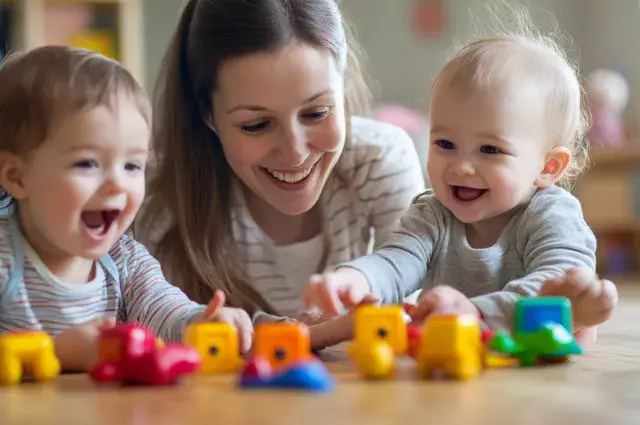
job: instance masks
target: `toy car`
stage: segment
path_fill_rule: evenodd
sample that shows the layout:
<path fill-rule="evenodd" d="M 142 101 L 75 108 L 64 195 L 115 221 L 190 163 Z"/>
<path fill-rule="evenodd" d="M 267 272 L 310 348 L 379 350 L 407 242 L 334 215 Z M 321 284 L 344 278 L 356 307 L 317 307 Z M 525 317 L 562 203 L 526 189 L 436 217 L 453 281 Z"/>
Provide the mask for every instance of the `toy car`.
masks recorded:
<path fill-rule="evenodd" d="M 97 382 L 119 382 L 126 384 L 149 385 L 153 386 L 174 384 L 182 376 L 194 373 L 198 370 L 201 360 L 200 356 L 195 349 L 182 344 L 170 344 L 162 346 L 151 331 L 142 326 L 134 324 L 122 324 L 102 331 L 99 342 L 99 358 L 97 363 L 90 373 L 90 377 Z"/>

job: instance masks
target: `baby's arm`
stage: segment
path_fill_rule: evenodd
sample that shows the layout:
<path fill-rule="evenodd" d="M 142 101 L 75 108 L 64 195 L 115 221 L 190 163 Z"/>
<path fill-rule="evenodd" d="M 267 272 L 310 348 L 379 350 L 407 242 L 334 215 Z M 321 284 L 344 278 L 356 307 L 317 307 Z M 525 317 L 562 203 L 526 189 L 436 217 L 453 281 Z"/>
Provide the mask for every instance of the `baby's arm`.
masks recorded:
<path fill-rule="evenodd" d="M 422 196 L 417 198 L 400 220 L 398 227 L 391 233 L 387 239 L 374 253 L 344 264 L 340 266 L 356 269 L 364 275 L 370 287 L 372 295 L 385 304 L 401 304 L 407 296 L 418 290 L 427 272 L 428 265 L 431 260 L 444 223 L 440 209 L 435 205 L 435 197 Z"/>
<path fill-rule="evenodd" d="M 120 272 L 124 282 L 123 288 L 124 304 L 127 320 L 139 323 L 153 330 L 156 335 L 168 341 L 180 341 L 185 327 L 193 321 L 219 321 L 231 324 L 237 329 L 241 348 L 244 352 L 250 348 L 253 329 L 250 318 L 243 309 L 224 307 L 224 294 L 217 290 L 208 306 L 201 305 L 192 301 L 177 287 L 167 282 L 158 261 L 150 255 L 144 246 L 123 235 L 116 248 L 111 251 L 114 257 L 120 256 Z"/>
<path fill-rule="evenodd" d="M 335 272 L 327 273 L 323 276 L 313 276 L 305 293 L 305 302 L 309 305 L 316 305 L 328 313 L 335 313 L 335 308 L 329 307 L 346 292 L 353 296 L 351 304 L 357 304 L 369 294 L 386 304 L 401 304 L 407 296 L 419 289 L 439 238 L 443 215 L 434 211 L 434 198 L 425 195 L 418 198 L 401 219 L 397 228 L 374 253 L 340 265 Z"/>
<path fill-rule="evenodd" d="M 127 320 L 138 323 L 151 329 L 158 336 L 168 341 L 181 341 L 182 333 L 187 324 L 194 320 L 204 313 L 206 306 L 193 302 L 178 288 L 170 284 L 165 278 L 158 261 L 150 255 L 144 246 L 127 237 L 122 237 L 112 254 L 117 263 L 118 254 L 122 256 L 121 274 L 124 302 Z"/>
<path fill-rule="evenodd" d="M 584 268 L 595 271 L 596 238 L 584 220 L 579 202 L 571 195 L 563 191 L 555 191 L 547 195 L 540 196 L 520 220 L 520 225 L 514 228 L 514 240 L 518 240 L 517 250 L 521 254 L 526 274 L 509 282 L 501 291 L 471 298 L 481 312 L 486 323 L 493 329 L 504 330 L 510 329 L 513 318 L 513 310 L 515 302 L 522 297 L 537 296 L 544 282 L 548 279 L 564 275 L 566 271 L 575 268 Z"/>

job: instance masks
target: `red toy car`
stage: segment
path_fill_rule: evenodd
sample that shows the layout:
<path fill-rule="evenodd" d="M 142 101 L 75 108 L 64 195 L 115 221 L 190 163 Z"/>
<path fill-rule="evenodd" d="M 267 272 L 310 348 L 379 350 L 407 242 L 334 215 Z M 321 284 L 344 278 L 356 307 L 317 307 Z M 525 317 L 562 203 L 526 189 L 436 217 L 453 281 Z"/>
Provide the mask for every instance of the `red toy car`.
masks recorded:
<path fill-rule="evenodd" d="M 97 364 L 90 373 L 90 377 L 96 382 L 121 382 L 127 384 L 150 385 L 154 386 L 174 384 L 180 376 L 193 373 L 199 368 L 201 359 L 197 351 L 190 347 L 180 344 L 173 344 L 165 346 L 158 341 L 150 330 L 142 326 L 134 324 L 123 324 L 102 331 L 99 342 Z"/>

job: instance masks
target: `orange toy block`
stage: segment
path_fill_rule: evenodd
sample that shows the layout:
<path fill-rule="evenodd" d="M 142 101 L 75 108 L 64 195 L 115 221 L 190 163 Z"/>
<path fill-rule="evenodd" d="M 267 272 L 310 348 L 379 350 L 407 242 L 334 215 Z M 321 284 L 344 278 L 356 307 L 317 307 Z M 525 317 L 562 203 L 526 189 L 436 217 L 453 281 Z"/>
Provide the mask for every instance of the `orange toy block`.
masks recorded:
<path fill-rule="evenodd" d="M 273 323 L 256 326 L 253 353 L 256 356 L 264 357 L 270 363 L 272 367 L 277 368 L 289 366 L 300 361 L 312 359 L 310 339 L 308 329 L 305 325 L 296 323 Z"/>
<path fill-rule="evenodd" d="M 201 363 L 200 373 L 204 374 L 227 373 L 235 373 L 242 364 L 239 352 L 239 343 L 236 329 L 232 325 L 225 323 L 192 323 L 185 330 L 183 338 L 183 343 L 192 347 L 200 354 L 202 362 Z"/>

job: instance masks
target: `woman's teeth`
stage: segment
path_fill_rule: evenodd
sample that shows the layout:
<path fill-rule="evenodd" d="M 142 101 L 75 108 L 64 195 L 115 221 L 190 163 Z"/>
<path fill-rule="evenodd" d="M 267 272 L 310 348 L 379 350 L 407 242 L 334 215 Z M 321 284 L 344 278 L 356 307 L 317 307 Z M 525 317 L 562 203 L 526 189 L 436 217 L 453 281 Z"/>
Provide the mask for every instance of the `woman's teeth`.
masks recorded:
<path fill-rule="evenodd" d="M 283 182 L 290 183 L 297 183 L 303 180 L 308 177 L 314 167 L 311 167 L 307 169 L 300 172 L 292 173 L 279 171 L 270 169 L 266 169 L 269 174 L 273 177 Z"/>

